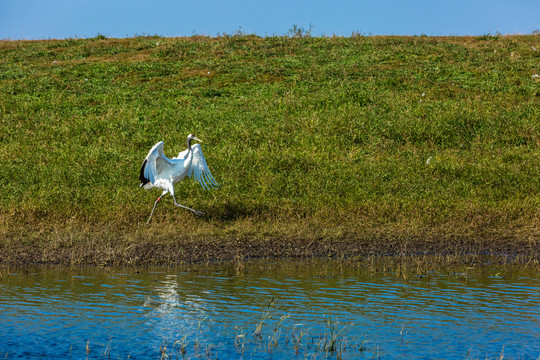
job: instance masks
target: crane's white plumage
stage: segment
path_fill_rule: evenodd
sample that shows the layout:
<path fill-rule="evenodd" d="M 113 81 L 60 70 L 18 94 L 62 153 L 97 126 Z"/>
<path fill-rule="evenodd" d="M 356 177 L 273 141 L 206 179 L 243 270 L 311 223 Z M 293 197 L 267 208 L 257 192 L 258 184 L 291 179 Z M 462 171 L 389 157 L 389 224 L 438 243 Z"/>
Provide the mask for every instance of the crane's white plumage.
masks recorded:
<path fill-rule="evenodd" d="M 187 174 L 191 179 L 192 175 L 196 181 L 199 182 L 204 189 L 209 190 L 212 188 L 217 188 L 219 185 L 212 176 L 202 151 L 202 148 L 200 144 L 196 144 L 192 146 L 191 150 L 193 153 L 193 159 L 191 165 L 188 170 Z M 180 153 L 176 159 L 181 159 L 185 158 L 188 154 L 188 148 Z"/>
<path fill-rule="evenodd" d="M 159 201 L 165 194 L 170 193 L 174 200 L 175 205 L 192 211 L 198 215 L 203 215 L 204 213 L 179 204 L 176 201 L 174 193 L 174 185 L 186 177 L 193 177 L 205 189 L 217 188 L 219 185 L 213 177 L 210 171 L 202 151 L 200 144 L 191 145 L 191 140 L 201 141 L 190 133 L 187 138 L 188 148 L 178 154 L 178 157 L 170 159 L 164 155 L 163 149 L 164 143 L 162 140 L 152 147 L 144 161 L 140 173 L 140 186 L 145 189 L 158 188 L 163 190 L 161 196 L 157 199 L 147 222 L 149 222 L 152 216 L 156 206 Z"/>

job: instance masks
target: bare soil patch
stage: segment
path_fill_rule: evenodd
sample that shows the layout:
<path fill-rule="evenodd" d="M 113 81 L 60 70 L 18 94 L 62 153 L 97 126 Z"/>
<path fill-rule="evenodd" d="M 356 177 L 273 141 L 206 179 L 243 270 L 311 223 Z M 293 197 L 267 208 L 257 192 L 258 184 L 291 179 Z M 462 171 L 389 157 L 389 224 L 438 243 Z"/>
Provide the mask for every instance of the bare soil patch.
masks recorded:
<path fill-rule="evenodd" d="M 76 240 L 69 241 L 63 240 L 43 242 L 37 241 L 23 245 L 13 243 L 0 245 L 0 265 L 9 266 L 25 266 L 41 264 L 56 265 L 115 265 L 119 266 L 134 265 L 175 265 L 184 263 L 214 261 L 240 261 L 253 259 L 284 258 L 296 259 L 301 258 L 349 258 L 373 256 L 450 255 L 455 256 L 488 255 L 528 261 L 540 258 L 539 238 L 495 237 L 484 236 L 478 237 L 454 236 L 433 238 L 413 237 L 357 237 L 351 236 L 337 240 L 278 238 L 185 239 L 181 237 L 167 240 L 154 237 L 144 239 L 144 234 L 139 238 L 129 240 L 111 237 L 106 234 L 94 234 L 88 236 L 84 241 Z"/>

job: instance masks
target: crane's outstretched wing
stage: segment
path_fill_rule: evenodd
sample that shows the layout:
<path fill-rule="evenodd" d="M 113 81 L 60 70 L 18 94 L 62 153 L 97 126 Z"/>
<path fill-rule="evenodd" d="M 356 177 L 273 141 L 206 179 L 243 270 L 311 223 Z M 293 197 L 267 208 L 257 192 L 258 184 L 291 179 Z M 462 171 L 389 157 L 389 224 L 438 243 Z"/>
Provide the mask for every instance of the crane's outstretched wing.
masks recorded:
<path fill-rule="evenodd" d="M 188 154 L 188 149 L 184 149 L 186 150 L 181 151 L 176 158 L 173 159 L 185 159 L 187 154 Z"/>
<path fill-rule="evenodd" d="M 172 164 L 170 160 L 164 155 L 163 150 L 164 143 L 165 142 L 161 141 L 154 145 L 149 152 L 142 165 L 139 178 L 141 182 L 140 187 L 144 187 L 146 189 L 150 189 L 154 184 L 158 175 L 166 172 L 171 170 Z"/>
<path fill-rule="evenodd" d="M 200 183 L 203 188 L 207 190 L 211 188 L 217 188 L 219 185 L 213 177 L 210 171 L 202 151 L 200 144 L 194 144 L 191 149 L 193 154 L 191 165 L 188 171 L 188 175 L 190 178 L 194 175 L 195 180 Z"/>

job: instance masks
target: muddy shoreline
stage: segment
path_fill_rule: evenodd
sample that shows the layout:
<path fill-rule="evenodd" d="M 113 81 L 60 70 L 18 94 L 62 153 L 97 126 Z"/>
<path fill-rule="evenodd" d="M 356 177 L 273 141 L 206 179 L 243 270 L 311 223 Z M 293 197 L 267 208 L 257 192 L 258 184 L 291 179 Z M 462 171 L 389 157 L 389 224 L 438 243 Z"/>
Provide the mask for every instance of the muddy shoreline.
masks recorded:
<path fill-rule="evenodd" d="M 0 245 L 0 266 L 21 267 L 36 265 L 65 265 L 130 266 L 159 265 L 174 265 L 188 263 L 210 261 L 238 261 L 269 258 L 295 259 L 306 258 L 337 258 L 346 259 L 373 256 L 409 256 L 420 255 L 459 256 L 493 256 L 522 261 L 538 261 L 540 257 L 540 240 L 535 237 L 520 239 L 513 237 L 478 237 L 452 236 L 437 238 L 391 238 L 385 237 L 363 238 L 350 238 L 338 240 L 313 240 L 280 238 L 262 239 L 245 238 L 231 239 L 184 239 L 165 241 L 156 240 L 148 241 L 110 241 L 110 239 L 94 239 L 68 244 L 35 243 L 23 245 Z"/>

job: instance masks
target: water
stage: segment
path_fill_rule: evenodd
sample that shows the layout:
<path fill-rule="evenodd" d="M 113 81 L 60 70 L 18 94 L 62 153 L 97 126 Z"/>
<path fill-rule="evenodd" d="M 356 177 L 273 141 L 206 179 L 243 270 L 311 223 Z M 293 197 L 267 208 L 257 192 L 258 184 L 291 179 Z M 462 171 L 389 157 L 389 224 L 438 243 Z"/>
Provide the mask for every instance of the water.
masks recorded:
<path fill-rule="evenodd" d="M 473 358 L 538 359 L 540 355 L 540 277 L 538 269 L 523 270 L 494 267 L 474 267 L 436 272 L 424 270 L 408 273 L 381 266 L 375 272 L 372 265 L 324 261 L 290 262 L 244 264 L 203 265 L 180 268 L 158 268 L 141 270 L 87 269 L 35 269 L 28 273 L 0 271 L 0 359 L 102 359 L 106 358 L 119 359 L 240 359 L 354 359 L 361 358 L 440 359 Z M 262 321 L 260 336 L 255 331 Z"/>

